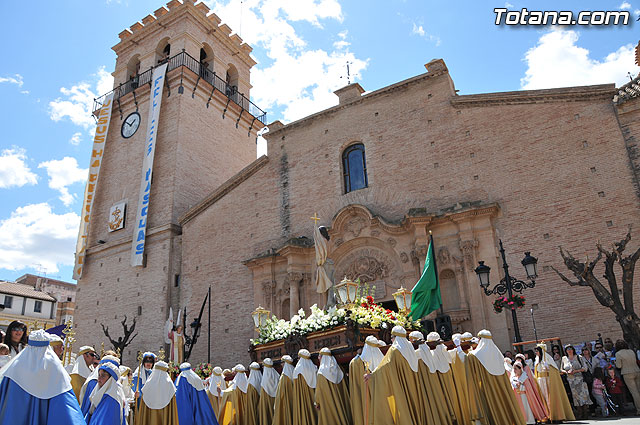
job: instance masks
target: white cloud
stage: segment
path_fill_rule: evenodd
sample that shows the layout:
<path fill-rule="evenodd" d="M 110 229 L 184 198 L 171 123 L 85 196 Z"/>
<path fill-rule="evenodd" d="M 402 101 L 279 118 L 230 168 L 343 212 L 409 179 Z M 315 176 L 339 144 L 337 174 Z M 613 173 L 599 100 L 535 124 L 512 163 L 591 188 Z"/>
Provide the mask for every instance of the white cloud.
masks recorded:
<path fill-rule="evenodd" d="M 350 69 L 352 74 L 358 74 L 367 67 L 367 61 L 357 58 L 349 50 L 345 32 L 335 44 L 332 51 L 311 48 L 293 26 L 292 22 L 302 22 L 321 28 L 321 21 L 330 19 L 342 23 L 343 16 L 340 4 L 335 0 L 246 0 L 242 6 L 242 38 L 253 47 L 261 46 L 270 60 L 268 64 L 259 64 L 252 71 L 252 90 L 251 95 L 256 104 L 267 110 L 283 106 L 282 121 L 291 121 L 337 104 L 337 98 L 332 92 L 344 85 L 340 77 L 346 74 L 346 61 L 352 62 Z M 240 6 L 237 1 L 227 0 L 205 2 L 233 29 L 240 30 Z"/>
<path fill-rule="evenodd" d="M 629 2 L 624 1 L 624 2 L 620 4 L 619 9 L 624 10 L 631 9 L 632 6 L 631 5 Z"/>
<path fill-rule="evenodd" d="M 505 7 L 508 8 L 513 8 L 514 6 L 513 4 L 509 2 L 505 2 Z"/>
<path fill-rule="evenodd" d="M 16 74 L 12 77 L 0 77 L 0 83 L 5 83 L 14 84 L 18 86 L 18 87 L 22 87 L 24 83 L 23 78 L 20 74 Z"/>
<path fill-rule="evenodd" d="M 628 82 L 627 71 L 636 74 L 640 71 L 640 67 L 634 65 L 634 46 L 630 44 L 622 46 L 615 51 L 610 53 L 602 60 L 592 58 L 588 49 L 578 46 L 579 33 L 572 30 L 553 30 L 540 37 L 536 46 L 526 52 L 524 59 L 528 66 L 525 75 L 520 81 L 522 89 L 537 89 L 610 83 L 622 85 Z"/>
<path fill-rule="evenodd" d="M 418 25 L 415 23 L 413 23 L 412 34 L 414 34 L 424 38 L 432 42 L 436 45 L 436 47 L 440 46 L 441 42 L 441 39 L 437 36 L 427 33 L 422 25 Z"/>
<path fill-rule="evenodd" d="M 351 43 L 346 40 L 348 33 L 347 29 L 338 33 L 339 40 L 333 43 L 333 47 L 336 49 L 341 50 L 339 49 L 344 49 L 351 45 Z"/>
<path fill-rule="evenodd" d="M 81 132 L 78 132 L 74 133 L 69 141 L 69 143 L 75 146 L 78 146 L 80 143 L 82 139 L 82 134 Z"/>
<path fill-rule="evenodd" d="M 58 272 L 58 265 L 72 265 L 74 260 L 74 252 L 80 218 L 76 213 L 55 214 L 47 203 L 41 203 L 19 207 L 11 213 L 10 217 L 0 221 L 0 268 L 11 270 L 20 270 L 37 265 L 41 269 L 49 273 Z"/>
<path fill-rule="evenodd" d="M 20 187 L 29 184 L 33 185 L 37 184 L 37 175 L 32 172 L 26 162 L 27 158 L 25 149 L 13 147 L 15 148 L 3 150 L 0 154 L 0 188 Z"/>
<path fill-rule="evenodd" d="M 413 26 L 412 33 L 415 34 L 422 36 L 423 36 L 426 34 L 424 30 L 422 25 L 418 26 L 414 23 L 413 22 Z"/>
<path fill-rule="evenodd" d="M 49 114 L 51 119 L 56 122 L 67 118 L 74 124 L 82 127 L 86 130 L 91 129 L 95 126 L 95 122 L 91 115 L 93 107 L 93 99 L 110 91 L 113 87 L 113 77 L 107 72 L 104 66 L 99 68 L 96 74 L 92 75 L 92 82 L 81 82 L 74 85 L 70 88 L 61 87 L 60 92 L 64 95 L 49 103 Z"/>
<path fill-rule="evenodd" d="M 88 169 L 82 169 L 78 167 L 77 159 L 71 157 L 65 157 L 60 160 L 53 160 L 40 163 L 37 168 L 45 168 L 49 177 L 48 186 L 52 189 L 57 190 L 60 194 L 59 199 L 63 202 L 65 206 L 69 206 L 74 202 L 75 198 L 69 191 L 68 186 L 80 182 L 86 181 L 87 177 Z"/>

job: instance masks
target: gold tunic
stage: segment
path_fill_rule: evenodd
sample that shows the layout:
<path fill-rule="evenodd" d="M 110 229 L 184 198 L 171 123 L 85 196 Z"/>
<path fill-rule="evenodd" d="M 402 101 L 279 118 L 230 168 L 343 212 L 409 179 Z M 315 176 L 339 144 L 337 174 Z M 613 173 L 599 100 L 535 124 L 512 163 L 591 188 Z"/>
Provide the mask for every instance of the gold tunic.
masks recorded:
<path fill-rule="evenodd" d="M 256 425 L 258 424 L 258 407 L 260 396 L 259 392 L 253 385 L 249 384 L 247 390 L 247 399 L 245 419 L 244 422 L 245 424 Z"/>
<path fill-rule="evenodd" d="M 273 421 L 274 409 L 275 398 L 270 396 L 266 392 L 264 389 L 261 389 L 258 410 L 259 421 L 259 425 L 272 425 Z"/>
<path fill-rule="evenodd" d="M 541 364 L 535 366 L 535 373 L 541 392 L 547 404 L 551 421 L 557 421 L 576 420 L 569 401 L 559 371 L 555 368 L 549 365 L 548 370 L 544 370 Z"/>
<path fill-rule="evenodd" d="M 364 363 L 359 357 L 355 357 L 349 364 L 349 382 L 350 402 L 353 424 L 356 425 L 365 425 L 365 407 L 370 406 L 370 397 L 364 383 L 363 377 L 366 372 Z M 364 400 L 366 396 L 368 400 Z"/>
<path fill-rule="evenodd" d="M 335 384 L 319 373 L 317 376 L 317 383 L 315 391 L 315 402 L 318 407 L 318 425 L 348 425 L 352 424 L 352 420 L 351 411 L 349 403 L 349 395 L 344 377 L 338 384 Z"/>
<path fill-rule="evenodd" d="M 298 425 L 317 425 L 317 413 L 314 404 L 314 389 L 309 386 L 303 376 L 301 374 L 293 380 L 293 424 Z"/>
<path fill-rule="evenodd" d="M 148 407 L 144 401 L 144 398 L 141 397 L 142 401 L 140 404 L 140 409 L 135 421 L 135 425 L 179 425 L 176 399 L 174 395 L 169 403 L 163 409 L 152 409 Z"/>
<path fill-rule="evenodd" d="M 436 373 L 431 373 L 425 363 L 420 360 L 418 374 L 421 387 L 425 395 L 426 403 L 426 408 L 429 409 L 431 417 L 436 421 L 433 423 L 440 425 L 453 425 L 455 420 L 455 415 L 450 402 L 445 396 L 438 377 Z"/>
<path fill-rule="evenodd" d="M 372 414 L 370 418 L 371 423 L 375 425 L 389 425 L 393 424 L 404 425 L 410 425 L 426 423 L 426 416 L 424 412 L 425 400 L 417 372 L 413 372 L 406 360 L 397 348 L 392 346 L 387 352 L 383 359 L 371 376 L 369 383 L 372 395 Z"/>
<path fill-rule="evenodd" d="M 470 352 L 467 356 L 465 363 L 465 368 L 468 384 L 471 420 L 478 421 L 483 425 L 525 425 L 525 420 L 517 402 L 506 373 L 499 375 L 491 375 L 474 354 Z"/>
<path fill-rule="evenodd" d="M 279 381 L 276 394 L 273 418 L 273 425 L 293 425 L 293 381 L 286 375 L 282 374 Z"/>
<path fill-rule="evenodd" d="M 243 392 L 240 389 L 237 388 L 233 389 L 228 389 L 223 392 L 218 419 L 219 425 L 255 425 L 255 423 L 247 422 L 246 420 L 247 394 Z"/>
<path fill-rule="evenodd" d="M 221 397 L 218 397 L 212 394 L 211 392 L 207 391 L 207 395 L 212 406 L 212 407 L 217 419 L 219 412 L 220 407 L 221 405 Z"/>
<path fill-rule="evenodd" d="M 81 391 L 83 385 L 87 378 L 83 378 L 81 375 L 77 374 L 72 374 L 70 375 L 72 388 L 77 399 L 79 403 L 80 404 L 81 404 L 81 400 L 79 399 Z"/>
<path fill-rule="evenodd" d="M 455 389 L 457 397 L 458 409 L 461 415 L 458 419 L 458 425 L 471 424 L 471 416 L 469 406 L 468 385 L 464 361 L 459 357 L 458 353 L 455 353 L 451 367 Z"/>

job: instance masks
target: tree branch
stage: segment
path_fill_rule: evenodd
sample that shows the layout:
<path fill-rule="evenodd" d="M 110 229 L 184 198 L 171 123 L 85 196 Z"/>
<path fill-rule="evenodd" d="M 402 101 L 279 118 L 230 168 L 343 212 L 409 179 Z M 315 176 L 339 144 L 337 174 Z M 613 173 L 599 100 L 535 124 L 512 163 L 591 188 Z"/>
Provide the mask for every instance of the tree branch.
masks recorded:
<path fill-rule="evenodd" d="M 615 251 L 610 252 L 604 249 L 599 241 L 596 245 L 599 252 L 605 256 L 605 272 L 603 276 L 608 282 L 611 295 L 615 302 L 621 303 L 619 295 L 619 290 L 615 274 L 613 267 L 616 261 L 617 257 L 617 252 Z"/>
<path fill-rule="evenodd" d="M 555 267 L 551 266 L 551 269 L 556 272 L 556 273 L 560 278 L 571 286 L 587 286 L 588 288 L 589 284 L 587 282 L 582 279 L 581 279 L 576 282 L 571 281 L 571 280 L 558 271 Z"/>
<path fill-rule="evenodd" d="M 621 253 L 625 250 L 626 246 L 631 239 L 631 225 L 629 225 L 628 231 L 624 239 L 617 243 L 614 243 L 616 253 L 617 253 L 619 258 L 621 258 Z"/>

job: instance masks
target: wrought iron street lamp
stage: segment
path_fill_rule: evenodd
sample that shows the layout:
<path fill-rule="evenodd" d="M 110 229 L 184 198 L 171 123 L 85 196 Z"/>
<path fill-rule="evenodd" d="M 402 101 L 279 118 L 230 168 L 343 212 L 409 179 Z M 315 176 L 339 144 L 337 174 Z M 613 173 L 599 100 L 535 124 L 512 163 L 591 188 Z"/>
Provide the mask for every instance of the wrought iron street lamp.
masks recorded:
<path fill-rule="evenodd" d="M 487 296 L 495 295 L 502 296 L 507 294 L 510 299 L 513 297 L 513 292 L 522 293 L 525 288 L 534 288 L 536 283 L 534 278 L 537 278 L 537 259 L 529 254 L 531 252 L 525 252 L 525 256 L 521 263 L 524 266 L 529 282 L 516 279 L 509 274 L 509 267 L 506 261 L 505 252 L 501 239 L 499 241 L 500 251 L 503 263 L 504 277 L 500 281 L 493 289 L 489 289 L 490 284 L 489 281 L 490 267 L 485 265 L 483 261 L 479 261 L 479 265 L 476 267 L 475 271 L 478 276 L 480 285 Z M 522 342 L 516 314 L 515 308 L 511 309 L 515 335 L 515 342 Z"/>

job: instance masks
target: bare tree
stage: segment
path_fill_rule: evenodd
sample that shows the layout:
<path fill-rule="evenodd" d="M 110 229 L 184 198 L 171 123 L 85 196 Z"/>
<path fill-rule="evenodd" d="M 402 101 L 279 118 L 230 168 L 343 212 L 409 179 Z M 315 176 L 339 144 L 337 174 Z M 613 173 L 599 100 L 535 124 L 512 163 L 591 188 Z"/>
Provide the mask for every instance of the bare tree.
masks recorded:
<path fill-rule="evenodd" d="M 135 330 L 136 322 L 136 318 L 134 317 L 131 327 L 128 327 L 126 323 L 127 319 L 126 314 L 124 319 L 121 323 L 123 327 L 124 333 L 124 337 L 118 337 L 116 341 L 110 336 L 108 327 L 106 327 L 101 323 L 102 328 L 105 335 L 109 340 L 113 346 L 114 350 L 120 353 L 121 357 L 123 353 L 125 348 L 131 344 L 133 340 L 138 334 L 131 336 Z"/>
<path fill-rule="evenodd" d="M 621 327 L 624 339 L 635 349 L 640 349 L 640 319 L 634 310 L 633 291 L 634 268 L 640 255 L 640 247 L 631 255 L 623 257 L 623 252 L 631 238 L 631 226 L 628 231 L 624 239 L 612 245 L 611 251 L 606 250 L 599 241 L 596 246 L 598 252 L 595 259 L 589 263 L 588 257 L 583 263 L 576 259 L 567 251 L 560 247 L 560 253 L 564 261 L 565 266 L 573 273 L 577 281 L 572 281 L 553 267 L 552 268 L 561 278 L 571 286 L 583 286 L 590 287 L 599 303 L 612 310 Z M 596 264 L 604 257 L 605 272 L 603 276 L 606 280 L 606 287 L 593 273 Z M 618 283 L 614 270 L 616 262 L 622 270 L 621 286 L 622 296 L 621 301 Z"/>

